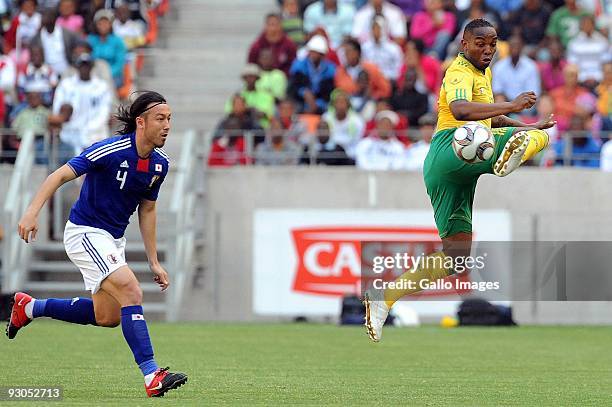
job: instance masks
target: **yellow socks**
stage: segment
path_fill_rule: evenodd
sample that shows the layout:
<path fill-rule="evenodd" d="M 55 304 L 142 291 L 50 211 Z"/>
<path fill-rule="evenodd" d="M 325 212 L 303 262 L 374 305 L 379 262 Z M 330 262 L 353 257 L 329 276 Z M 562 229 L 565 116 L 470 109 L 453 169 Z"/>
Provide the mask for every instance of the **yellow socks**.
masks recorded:
<path fill-rule="evenodd" d="M 545 131 L 541 130 L 534 129 L 526 131 L 530 136 L 530 140 L 527 148 L 522 158 L 522 163 L 534 157 L 537 153 L 541 151 L 548 145 L 549 141 L 549 136 Z"/>
<path fill-rule="evenodd" d="M 453 274 L 453 266 L 449 267 L 448 259 L 443 252 L 435 252 L 423 258 L 415 271 L 408 271 L 398 277 L 395 281 L 400 288 L 389 288 L 384 291 L 384 299 L 390 309 L 396 301 L 406 295 L 415 293 L 423 290 L 418 283 L 422 280 L 428 280 L 432 282 L 446 277 Z"/>

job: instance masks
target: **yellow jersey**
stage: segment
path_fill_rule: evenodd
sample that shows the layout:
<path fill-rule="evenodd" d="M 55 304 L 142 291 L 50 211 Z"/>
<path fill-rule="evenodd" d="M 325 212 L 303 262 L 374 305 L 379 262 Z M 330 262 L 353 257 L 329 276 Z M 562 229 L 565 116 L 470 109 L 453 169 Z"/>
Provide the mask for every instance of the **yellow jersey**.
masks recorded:
<path fill-rule="evenodd" d="M 494 103 L 494 98 L 492 88 L 492 76 L 490 66 L 483 72 L 474 66 L 460 53 L 451 64 L 448 68 L 445 74 L 440 91 L 438 105 L 438 112 L 437 131 L 459 127 L 467 122 L 455 119 L 449 107 L 452 102 L 459 100 L 464 100 L 479 103 Z M 481 120 L 478 122 L 490 128 L 491 128 L 491 119 Z"/>

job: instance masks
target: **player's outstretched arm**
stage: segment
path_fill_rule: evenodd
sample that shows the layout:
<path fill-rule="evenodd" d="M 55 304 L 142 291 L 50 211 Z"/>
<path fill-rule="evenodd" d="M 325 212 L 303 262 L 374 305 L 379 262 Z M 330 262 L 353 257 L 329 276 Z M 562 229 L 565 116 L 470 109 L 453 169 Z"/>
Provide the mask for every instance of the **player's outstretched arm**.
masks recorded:
<path fill-rule="evenodd" d="M 63 165 L 47 177 L 36 193 L 33 199 L 18 224 L 18 232 L 20 236 L 26 243 L 35 240 L 38 229 L 38 223 L 37 218 L 40 211 L 45 203 L 57 190 L 63 184 L 76 178 L 76 174 L 71 167 L 67 165 Z"/>
<path fill-rule="evenodd" d="M 169 285 L 168 275 L 159 262 L 157 254 L 156 241 L 156 202 L 144 199 L 143 199 L 139 205 L 138 209 L 139 225 L 145 248 L 145 250 L 148 260 L 150 269 L 154 276 L 154 281 L 160 286 L 163 292 Z"/>
<path fill-rule="evenodd" d="M 463 100 L 457 100 L 452 102 L 449 107 L 453 115 L 457 120 L 464 121 L 472 121 L 483 120 L 521 111 L 532 107 L 536 101 L 536 96 L 534 92 L 523 92 L 512 101 L 496 103 L 480 103 Z"/>
<path fill-rule="evenodd" d="M 492 119 L 492 128 L 507 127 L 513 127 L 529 129 L 538 129 L 542 130 L 547 129 L 552 127 L 557 123 L 554 119 L 554 115 L 550 114 L 549 116 L 535 123 L 529 124 L 508 117 L 504 115 L 497 116 Z"/>

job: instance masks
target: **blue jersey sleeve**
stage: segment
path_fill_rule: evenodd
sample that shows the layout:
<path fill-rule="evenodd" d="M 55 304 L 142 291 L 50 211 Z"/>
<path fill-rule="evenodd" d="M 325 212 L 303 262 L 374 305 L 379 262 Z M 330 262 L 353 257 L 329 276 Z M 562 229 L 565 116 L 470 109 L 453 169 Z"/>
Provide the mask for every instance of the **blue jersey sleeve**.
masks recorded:
<path fill-rule="evenodd" d="M 165 178 L 165 173 L 164 176 L 160 176 L 159 178 L 154 181 L 150 189 L 144 194 L 143 198 L 150 201 L 156 201 L 158 197 L 161 185 L 163 182 Z"/>
<path fill-rule="evenodd" d="M 104 153 L 111 149 L 108 143 L 103 141 L 101 142 L 95 143 L 83 151 L 80 155 L 76 156 L 69 160 L 67 164 L 70 166 L 78 177 L 82 175 L 102 167 L 105 161 L 105 157 L 109 154 Z"/>

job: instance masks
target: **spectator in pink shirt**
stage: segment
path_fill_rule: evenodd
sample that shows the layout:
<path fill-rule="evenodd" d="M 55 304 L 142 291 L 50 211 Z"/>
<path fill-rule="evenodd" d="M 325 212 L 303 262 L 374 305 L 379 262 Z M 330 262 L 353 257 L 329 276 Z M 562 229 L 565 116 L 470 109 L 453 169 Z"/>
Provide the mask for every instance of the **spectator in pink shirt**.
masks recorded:
<path fill-rule="evenodd" d="M 60 26 L 70 31 L 74 32 L 78 34 L 82 34 L 84 26 L 84 20 L 82 16 L 76 14 L 76 5 L 75 0 L 61 0 L 59 4 L 59 13 L 60 15 L 57 19 L 56 23 Z"/>
<path fill-rule="evenodd" d="M 450 12 L 444 11 L 442 0 L 425 0 L 425 11 L 419 11 L 414 15 L 410 30 L 411 38 L 416 39 L 421 39 L 424 43 L 428 51 L 434 51 L 440 60 L 445 59 L 446 48 L 451 39 L 455 29 L 456 21 L 455 15 Z"/>
<path fill-rule="evenodd" d="M 565 82 L 563 71 L 567 63 L 564 57 L 562 44 L 558 41 L 552 41 L 549 47 L 549 52 L 550 56 L 548 61 L 539 63 L 539 67 L 541 79 L 542 89 L 547 92 L 555 88 L 563 86 Z"/>

